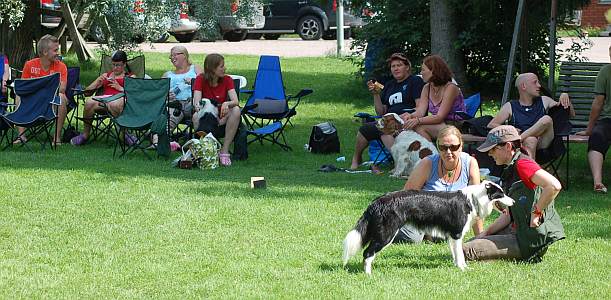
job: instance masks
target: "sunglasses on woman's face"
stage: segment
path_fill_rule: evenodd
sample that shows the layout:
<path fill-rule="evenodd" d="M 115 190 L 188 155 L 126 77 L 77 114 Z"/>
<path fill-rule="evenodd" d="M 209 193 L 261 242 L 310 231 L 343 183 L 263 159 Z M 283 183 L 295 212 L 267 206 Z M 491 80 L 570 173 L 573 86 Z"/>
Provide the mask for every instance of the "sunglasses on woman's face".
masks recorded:
<path fill-rule="evenodd" d="M 453 152 L 459 150 L 459 149 L 461 145 L 459 144 L 455 145 L 438 145 L 438 148 L 440 152 L 447 152 L 445 151 L 449 150 Z"/>

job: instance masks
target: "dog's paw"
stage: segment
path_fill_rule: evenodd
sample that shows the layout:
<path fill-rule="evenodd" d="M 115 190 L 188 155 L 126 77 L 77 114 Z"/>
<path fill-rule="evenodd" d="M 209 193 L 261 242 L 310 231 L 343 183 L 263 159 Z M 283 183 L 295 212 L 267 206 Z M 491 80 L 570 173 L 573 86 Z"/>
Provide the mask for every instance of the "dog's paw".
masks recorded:
<path fill-rule="evenodd" d="M 464 272 L 465 271 L 469 268 L 468 267 L 466 263 L 461 263 L 463 264 L 457 264 L 457 266 L 460 270 Z"/>

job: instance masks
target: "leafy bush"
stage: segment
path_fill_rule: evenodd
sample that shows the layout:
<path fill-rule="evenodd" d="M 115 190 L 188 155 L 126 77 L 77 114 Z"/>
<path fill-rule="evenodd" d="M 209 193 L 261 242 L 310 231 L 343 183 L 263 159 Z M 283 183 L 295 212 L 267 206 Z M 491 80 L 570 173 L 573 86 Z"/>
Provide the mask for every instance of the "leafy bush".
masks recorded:
<path fill-rule="evenodd" d="M 517 9 L 518 1 L 486 0 L 471 0 L 467 1 L 447 0 L 455 10 L 458 38 L 452 42 L 453 46 L 464 54 L 465 70 L 470 84 L 475 87 L 502 88 L 506 70 Z M 430 1 L 420 0 L 410 1 L 408 6 L 403 0 L 382 0 L 378 1 L 352 1 L 355 6 L 367 6 L 374 14 L 365 20 L 369 23 L 356 36 L 352 46 L 356 50 L 351 59 L 361 68 L 361 75 L 365 74 L 365 62 L 362 58 L 370 41 L 381 44 L 379 55 L 373 59 L 373 71 L 371 76 L 383 76 L 385 67 L 384 58 L 397 51 L 403 51 L 409 56 L 414 65 L 419 65 L 423 57 L 431 51 L 430 22 Z M 528 70 L 538 73 L 542 77 L 547 73 L 549 54 L 549 33 L 550 1 L 539 2 L 527 1 L 524 8 L 526 20 L 524 28 L 528 28 L 528 44 L 525 49 L 528 53 L 526 65 Z M 558 28 L 569 22 L 569 16 L 575 8 L 587 2 L 587 0 L 558 1 Z M 582 38 L 566 51 L 556 50 L 556 58 L 565 55 L 574 60 L 579 59 L 577 54 L 589 47 L 586 41 Z M 518 46 L 516 56 L 516 66 L 520 65 L 520 52 L 522 48 Z M 519 66 L 513 69 L 519 72 Z"/>

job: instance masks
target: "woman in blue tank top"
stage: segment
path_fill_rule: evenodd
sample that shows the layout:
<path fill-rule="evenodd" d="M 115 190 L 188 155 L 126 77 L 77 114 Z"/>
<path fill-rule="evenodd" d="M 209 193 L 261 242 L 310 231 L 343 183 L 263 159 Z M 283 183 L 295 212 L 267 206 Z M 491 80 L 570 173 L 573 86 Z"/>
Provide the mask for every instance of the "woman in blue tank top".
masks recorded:
<path fill-rule="evenodd" d="M 432 191 L 457 191 L 467 186 L 480 183 L 479 165 L 476 160 L 466 153 L 462 151 L 463 142 L 461 133 L 456 127 L 449 125 L 440 130 L 438 134 L 437 145 L 439 153 L 431 155 L 419 161 L 410 175 L 408 180 L 405 185 L 404 189 Z M 408 242 L 417 243 L 423 240 L 424 234 L 415 228 L 407 225 L 401 228 L 395 238 L 394 242 Z M 478 219 L 473 228 L 475 235 L 479 234 L 483 228 L 483 221 Z"/>

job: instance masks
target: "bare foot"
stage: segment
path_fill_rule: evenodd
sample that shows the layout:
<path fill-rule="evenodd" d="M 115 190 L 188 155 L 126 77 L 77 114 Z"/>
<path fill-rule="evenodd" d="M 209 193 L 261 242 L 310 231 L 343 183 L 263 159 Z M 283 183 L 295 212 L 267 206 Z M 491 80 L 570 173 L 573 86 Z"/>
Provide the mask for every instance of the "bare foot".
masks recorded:
<path fill-rule="evenodd" d="M 357 168 L 359 167 L 361 163 L 359 161 L 355 161 L 353 158 L 350 169 L 353 170 L 359 169 Z"/>

